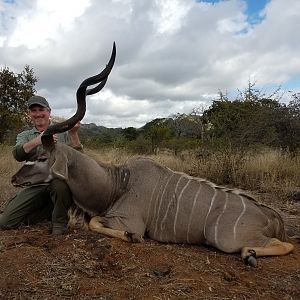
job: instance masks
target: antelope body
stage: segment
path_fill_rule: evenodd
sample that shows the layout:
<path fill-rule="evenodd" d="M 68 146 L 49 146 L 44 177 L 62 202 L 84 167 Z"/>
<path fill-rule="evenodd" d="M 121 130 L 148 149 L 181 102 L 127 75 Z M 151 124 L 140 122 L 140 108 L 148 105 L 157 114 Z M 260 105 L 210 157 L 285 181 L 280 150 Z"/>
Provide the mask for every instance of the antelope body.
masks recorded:
<path fill-rule="evenodd" d="M 75 203 L 92 217 L 88 228 L 107 235 L 120 238 L 127 241 L 140 242 L 145 235 L 157 241 L 176 243 L 207 244 L 227 253 L 240 252 L 244 261 L 252 265 L 256 265 L 255 256 L 276 255 L 284 255 L 293 251 L 293 245 L 288 243 L 283 222 L 279 214 L 274 210 L 257 202 L 252 198 L 241 191 L 218 186 L 204 179 L 189 176 L 183 173 L 173 171 L 147 158 L 133 158 L 121 166 L 103 164 L 63 144 L 54 144 L 52 135 L 57 132 L 62 132 L 73 126 L 85 115 L 85 96 L 97 92 L 104 86 L 114 61 L 115 47 L 110 62 L 105 70 L 98 75 L 87 79 L 81 84 L 77 92 L 78 110 L 72 118 L 62 123 L 63 126 L 49 127 L 42 138 L 43 144 L 47 152 L 46 157 L 34 163 L 26 164 L 11 178 L 14 185 L 29 185 L 47 182 L 56 177 L 66 181 L 70 187 Z M 101 82 L 96 88 L 86 90 L 89 85 Z"/>

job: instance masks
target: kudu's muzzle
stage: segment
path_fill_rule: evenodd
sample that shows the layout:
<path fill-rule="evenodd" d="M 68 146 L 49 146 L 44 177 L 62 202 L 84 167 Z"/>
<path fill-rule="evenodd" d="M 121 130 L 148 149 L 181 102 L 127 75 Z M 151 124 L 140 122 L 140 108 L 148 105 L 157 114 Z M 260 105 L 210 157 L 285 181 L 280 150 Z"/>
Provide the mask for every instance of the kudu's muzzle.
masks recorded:
<path fill-rule="evenodd" d="M 11 182 L 13 186 L 17 187 L 19 186 L 23 186 L 30 185 L 29 181 L 28 183 L 26 183 L 20 184 L 18 180 L 18 177 L 15 175 L 13 175 L 11 179 Z"/>

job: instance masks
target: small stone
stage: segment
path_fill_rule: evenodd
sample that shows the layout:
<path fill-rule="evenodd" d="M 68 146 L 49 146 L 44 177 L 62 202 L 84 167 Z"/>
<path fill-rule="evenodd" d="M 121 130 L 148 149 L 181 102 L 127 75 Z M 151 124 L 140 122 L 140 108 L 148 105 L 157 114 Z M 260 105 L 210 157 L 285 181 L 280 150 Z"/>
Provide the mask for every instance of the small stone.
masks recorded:
<path fill-rule="evenodd" d="M 153 269 L 153 273 L 157 276 L 162 277 L 164 277 L 170 274 L 171 270 L 171 266 L 163 264 L 157 266 Z"/>

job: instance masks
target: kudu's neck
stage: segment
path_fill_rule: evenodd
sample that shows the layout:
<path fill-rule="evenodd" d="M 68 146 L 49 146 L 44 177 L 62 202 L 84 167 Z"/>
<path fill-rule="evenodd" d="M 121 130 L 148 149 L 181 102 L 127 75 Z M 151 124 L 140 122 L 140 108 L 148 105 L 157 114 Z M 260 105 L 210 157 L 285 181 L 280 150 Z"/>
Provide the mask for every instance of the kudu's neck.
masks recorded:
<path fill-rule="evenodd" d="M 112 165 L 108 167 L 108 175 L 112 184 L 111 187 L 111 192 L 110 201 L 108 201 L 112 204 L 116 202 L 123 194 L 127 189 L 128 182 L 130 177 L 130 173 L 128 169 L 123 167 L 124 166 L 114 166 Z"/>
<path fill-rule="evenodd" d="M 130 174 L 128 170 L 123 167 L 119 167 L 114 165 L 97 162 L 90 157 L 73 149 L 69 149 L 68 154 L 68 184 L 72 192 L 76 204 L 88 212 L 93 215 L 97 214 L 102 215 L 117 201 L 126 190 Z M 84 188 L 88 185 L 88 189 Z"/>

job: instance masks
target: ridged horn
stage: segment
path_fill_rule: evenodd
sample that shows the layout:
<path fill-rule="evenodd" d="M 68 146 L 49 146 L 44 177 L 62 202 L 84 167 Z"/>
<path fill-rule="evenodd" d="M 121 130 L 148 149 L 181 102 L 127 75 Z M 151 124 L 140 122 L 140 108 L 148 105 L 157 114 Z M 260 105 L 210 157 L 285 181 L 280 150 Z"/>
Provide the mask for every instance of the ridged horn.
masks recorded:
<path fill-rule="evenodd" d="M 42 143 L 44 148 L 48 149 L 54 147 L 53 135 L 57 133 L 61 133 L 67 131 L 75 126 L 76 123 L 83 119 L 86 111 L 86 95 L 91 95 L 96 93 L 100 91 L 105 85 L 107 81 L 109 75 L 113 67 L 115 61 L 116 53 L 116 46 L 114 41 L 111 57 L 107 65 L 103 71 L 96 75 L 88 78 L 83 81 L 80 85 L 78 89 L 76 94 L 77 102 L 77 110 L 75 114 L 69 119 L 59 123 L 51 125 L 46 129 L 42 136 Z M 87 89 L 89 86 L 98 84 L 95 88 Z"/>

